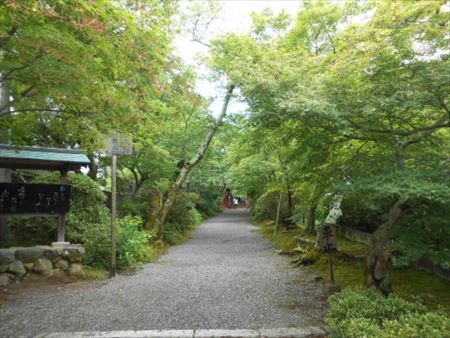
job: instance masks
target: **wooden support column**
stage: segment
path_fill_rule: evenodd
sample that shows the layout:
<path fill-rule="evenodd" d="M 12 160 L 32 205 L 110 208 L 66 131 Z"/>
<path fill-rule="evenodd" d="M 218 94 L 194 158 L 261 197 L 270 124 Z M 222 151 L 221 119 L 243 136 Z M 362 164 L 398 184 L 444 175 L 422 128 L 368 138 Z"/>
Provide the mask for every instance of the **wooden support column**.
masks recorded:
<path fill-rule="evenodd" d="M 10 231 L 8 223 L 8 220 L 6 216 L 1 216 L 0 219 L 0 245 L 3 246 L 8 243 L 8 242 L 10 235 Z M 11 178 L 11 169 L 1 168 L 0 169 L 0 182 L 5 183 L 9 183 L 12 181 Z"/>
<path fill-rule="evenodd" d="M 111 237 L 112 245 L 111 262 L 110 277 L 112 278 L 116 276 L 116 210 L 117 206 L 116 199 L 116 181 L 117 159 L 117 155 L 113 153 L 112 157 L 111 178 Z"/>
<path fill-rule="evenodd" d="M 65 242 L 65 214 L 60 214 L 58 217 L 58 234 L 57 241 L 60 242 Z M 61 170 L 60 173 L 60 184 L 67 184 L 67 170 Z"/>

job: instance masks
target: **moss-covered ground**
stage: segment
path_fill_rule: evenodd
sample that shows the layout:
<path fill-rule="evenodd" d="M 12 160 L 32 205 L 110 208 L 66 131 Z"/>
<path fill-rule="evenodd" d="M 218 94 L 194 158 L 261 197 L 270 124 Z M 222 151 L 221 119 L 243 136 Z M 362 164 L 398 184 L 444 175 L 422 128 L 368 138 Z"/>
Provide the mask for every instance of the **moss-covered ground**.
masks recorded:
<path fill-rule="evenodd" d="M 393 270 L 393 284 L 394 292 L 404 298 L 414 300 L 420 300 L 431 309 L 441 308 L 445 311 L 450 314 L 450 282 L 431 274 L 412 268 L 403 268 Z M 364 285 L 365 263 L 365 259 L 349 259 L 333 256 L 335 281 L 343 287 L 347 287 L 360 286 Z M 278 248 L 282 250 L 294 250 L 297 246 L 296 236 L 300 236 L 304 238 L 315 239 L 315 237 L 310 235 L 305 235 L 303 229 L 299 228 L 290 231 L 284 230 L 278 231 L 276 235 L 274 233 L 274 226 L 273 222 L 266 222 L 257 224 L 260 228 L 260 232 L 265 236 Z M 363 244 L 338 237 L 338 243 L 339 251 L 354 255 L 365 255 L 367 252 L 367 246 Z M 328 260 L 324 254 L 315 264 L 303 268 L 308 269 L 322 276 L 325 281 L 329 281 L 329 277 Z"/>

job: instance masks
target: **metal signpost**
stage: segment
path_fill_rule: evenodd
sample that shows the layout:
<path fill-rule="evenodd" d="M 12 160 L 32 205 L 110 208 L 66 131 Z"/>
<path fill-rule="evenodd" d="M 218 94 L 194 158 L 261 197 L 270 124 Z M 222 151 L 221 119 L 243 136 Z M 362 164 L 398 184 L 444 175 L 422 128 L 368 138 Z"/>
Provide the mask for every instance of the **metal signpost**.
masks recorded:
<path fill-rule="evenodd" d="M 121 133 L 117 132 L 114 136 L 108 138 L 109 152 L 112 156 L 111 177 L 111 239 L 112 243 L 111 262 L 110 276 L 111 278 L 115 277 L 116 273 L 116 213 L 117 211 L 116 186 L 117 155 L 123 155 L 132 154 L 133 150 L 132 147 L 132 143 L 130 139 L 125 137 Z"/>

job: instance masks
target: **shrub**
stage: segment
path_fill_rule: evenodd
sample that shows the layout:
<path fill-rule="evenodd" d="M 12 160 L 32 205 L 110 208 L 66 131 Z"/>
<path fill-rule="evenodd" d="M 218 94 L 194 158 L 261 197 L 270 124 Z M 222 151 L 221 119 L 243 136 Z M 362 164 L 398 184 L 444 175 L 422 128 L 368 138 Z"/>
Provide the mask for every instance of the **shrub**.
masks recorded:
<path fill-rule="evenodd" d="M 203 190 L 199 192 L 199 197 L 193 200 L 195 207 L 202 215 L 207 217 L 216 215 L 222 211 L 222 199 L 223 197 L 221 191 L 217 191 L 216 187 L 213 189 L 207 190 Z"/>
<path fill-rule="evenodd" d="M 275 220 L 276 216 L 280 191 L 275 189 L 276 190 L 270 190 L 266 192 L 258 198 L 255 204 L 253 212 L 254 218 L 259 221 L 271 220 Z M 286 222 L 292 216 L 290 213 L 286 194 L 284 193 L 282 197 L 280 212 L 280 216 L 279 218 L 280 222 Z"/>
<path fill-rule="evenodd" d="M 416 302 L 410 302 L 394 295 L 386 298 L 374 289 L 352 289 L 348 288 L 330 297 L 330 309 L 328 317 L 328 321 L 333 329 L 333 336 L 338 337 L 387 337 L 446 337 L 446 333 L 450 332 L 450 320 L 445 314 L 437 312 L 427 312 L 426 308 L 423 304 Z"/>
<path fill-rule="evenodd" d="M 117 268 L 122 269 L 143 261 L 147 258 L 149 243 L 155 237 L 154 233 L 142 230 L 142 219 L 135 217 L 126 217 L 117 221 Z M 98 227 L 92 227 L 87 230 L 84 243 L 86 251 L 85 263 L 100 268 L 107 268 L 110 266 L 111 254 L 111 229 L 110 224 L 103 224 Z"/>
<path fill-rule="evenodd" d="M 194 193 L 186 193 L 182 192 L 175 198 L 172 206 L 168 214 L 164 230 L 164 241 L 171 245 L 177 244 L 182 238 L 183 233 L 191 228 L 195 225 L 199 224 L 202 218 L 200 214 L 195 207 L 193 200 L 198 200 L 199 198 L 198 194 Z"/>

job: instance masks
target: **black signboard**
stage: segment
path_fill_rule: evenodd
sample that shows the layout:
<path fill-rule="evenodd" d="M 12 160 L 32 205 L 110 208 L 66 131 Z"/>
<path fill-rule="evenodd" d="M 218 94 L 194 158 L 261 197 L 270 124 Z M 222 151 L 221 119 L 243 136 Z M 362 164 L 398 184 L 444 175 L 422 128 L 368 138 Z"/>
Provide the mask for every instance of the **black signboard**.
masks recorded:
<path fill-rule="evenodd" d="M 322 251 L 326 253 L 330 253 L 334 251 L 337 251 L 338 247 L 337 248 L 336 230 L 334 226 L 335 225 L 328 224 L 324 224 L 320 227 L 319 238 L 319 243 Z"/>
<path fill-rule="evenodd" d="M 71 186 L 58 184 L 34 184 L 12 183 L 0 183 L 0 215 L 40 214 L 63 214 L 69 212 L 70 206 Z"/>

